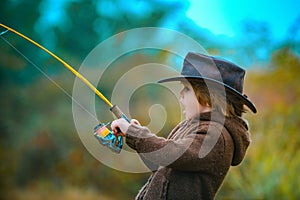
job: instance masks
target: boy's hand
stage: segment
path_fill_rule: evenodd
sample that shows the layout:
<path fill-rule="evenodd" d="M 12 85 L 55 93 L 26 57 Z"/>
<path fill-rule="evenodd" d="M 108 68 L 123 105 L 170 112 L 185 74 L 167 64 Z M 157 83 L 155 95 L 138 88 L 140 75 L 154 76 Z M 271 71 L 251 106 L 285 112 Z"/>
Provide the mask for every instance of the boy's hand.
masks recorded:
<path fill-rule="evenodd" d="M 138 120 L 134 119 L 132 119 L 130 124 L 126 121 L 125 119 L 121 118 L 119 119 L 114 120 L 111 124 L 111 128 L 114 134 L 116 135 L 120 135 L 125 136 L 128 129 L 131 124 L 135 124 L 140 126 L 140 124 Z M 121 135 L 120 133 L 121 130 Z"/>

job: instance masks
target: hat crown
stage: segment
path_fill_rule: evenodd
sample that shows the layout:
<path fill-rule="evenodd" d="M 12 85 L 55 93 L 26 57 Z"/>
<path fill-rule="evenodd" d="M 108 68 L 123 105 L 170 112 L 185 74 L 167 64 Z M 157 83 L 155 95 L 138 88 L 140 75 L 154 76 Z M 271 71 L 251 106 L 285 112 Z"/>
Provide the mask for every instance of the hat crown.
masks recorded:
<path fill-rule="evenodd" d="M 221 59 L 211 56 L 195 53 L 189 52 L 184 60 L 183 66 L 181 74 L 186 77 L 203 78 L 210 79 L 227 85 L 241 93 L 243 92 L 243 84 L 244 80 L 245 70 L 241 68 L 233 63 L 223 59 Z"/>
<path fill-rule="evenodd" d="M 221 86 L 228 92 L 234 96 L 238 99 L 244 104 L 250 108 L 252 112 L 256 113 L 257 111 L 255 105 L 249 100 L 247 96 L 243 94 L 243 85 L 245 73 L 245 70 L 241 68 L 233 63 L 223 59 L 218 58 L 197 53 L 190 52 L 186 56 L 184 60 L 181 76 L 173 77 L 164 79 L 159 81 L 159 83 L 167 82 L 171 81 L 190 80 L 195 80 L 204 81 L 208 84 L 214 84 L 213 87 L 217 86 Z"/>

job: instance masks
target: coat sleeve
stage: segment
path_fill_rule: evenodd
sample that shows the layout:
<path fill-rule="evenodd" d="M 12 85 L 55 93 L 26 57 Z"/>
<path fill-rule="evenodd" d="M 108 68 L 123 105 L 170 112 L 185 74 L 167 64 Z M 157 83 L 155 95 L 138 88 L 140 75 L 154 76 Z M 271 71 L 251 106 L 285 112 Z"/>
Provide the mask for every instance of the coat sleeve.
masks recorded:
<path fill-rule="evenodd" d="M 158 166 L 166 166 L 178 170 L 190 171 L 213 170 L 213 166 L 222 159 L 226 164 L 226 166 L 231 163 L 232 155 L 229 153 L 225 152 L 225 140 L 222 131 L 227 131 L 218 126 L 212 124 L 209 129 L 206 127 L 191 129 L 190 133 L 186 136 L 180 139 L 168 139 L 161 137 L 159 137 L 152 133 L 147 128 L 134 125 L 131 125 L 126 134 L 126 142 L 128 145 L 139 153 L 143 160 Z"/>

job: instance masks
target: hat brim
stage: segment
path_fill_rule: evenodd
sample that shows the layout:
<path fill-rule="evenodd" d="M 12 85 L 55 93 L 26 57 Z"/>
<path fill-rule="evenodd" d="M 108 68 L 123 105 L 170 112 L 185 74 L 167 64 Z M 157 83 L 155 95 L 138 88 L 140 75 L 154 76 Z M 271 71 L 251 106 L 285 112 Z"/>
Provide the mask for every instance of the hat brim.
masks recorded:
<path fill-rule="evenodd" d="M 190 80 L 205 81 L 203 82 L 209 81 L 207 82 L 215 84 L 219 86 L 224 86 L 226 90 L 226 92 L 228 92 L 235 96 L 243 102 L 243 104 L 247 106 L 253 113 L 257 113 L 257 110 L 255 106 L 247 97 L 247 96 L 242 94 L 233 88 L 228 85 L 216 80 L 204 77 L 194 76 L 177 76 L 179 77 L 174 77 L 163 79 L 158 81 L 158 83 L 170 82 L 175 81 Z"/>

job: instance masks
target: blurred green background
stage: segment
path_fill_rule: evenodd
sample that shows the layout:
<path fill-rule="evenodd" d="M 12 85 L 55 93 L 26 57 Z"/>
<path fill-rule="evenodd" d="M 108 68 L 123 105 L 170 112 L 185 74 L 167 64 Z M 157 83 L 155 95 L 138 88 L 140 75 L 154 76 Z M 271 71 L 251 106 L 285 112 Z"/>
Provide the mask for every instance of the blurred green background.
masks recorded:
<path fill-rule="evenodd" d="M 199 42 L 209 53 L 230 59 L 248 70 L 245 82 L 245 92 L 255 103 L 258 109 L 258 115 L 249 113 L 244 116 L 249 122 L 252 135 L 252 144 L 242 165 L 231 169 L 223 185 L 218 194 L 217 199 L 300 199 L 300 180 L 297 175 L 300 169 L 299 138 L 300 120 L 300 48 L 300 12 L 285 28 L 278 25 L 277 29 L 284 30 L 284 34 L 279 37 L 268 22 L 254 16 L 245 18 L 232 15 L 239 23 L 234 30 L 234 34 L 218 33 L 208 27 L 203 27 L 186 14 L 192 9 L 197 11 L 196 5 L 187 1 L 145 1 L 131 0 L 127 1 L 115 0 L 110 1 L 98 0 L 83 1 L 77 0 L 57 1 L 53 0 L 33 1 L 12 0 L 1 2 L 0 13 L 0 22 L 9 26 L 23 33 L 57 54 L 77 69 L 91 50 L 98 44 L 113 35 L 133 28 L 144 27 L 163 27 L 179 31 Z M 68 93 L 71 94 L 75 77 L 59 63 L 39 49 L 12 33 L 5 33 L 0 41 L 0 85 L 1 89 L 0 108 L 1 113 L 0 118 L 1 135 L 0 142 L 0 199 L 132 199 L 150 174 L 133 174 L 117 171 L 106 166 L 90 155 L 81 142 L 74 125 L 72 113 L 72 100 L 5 42 L 7 40 L 33 62 Z M 168 59 L 166 52 L 137 52 L 126 60 L 126 66 L 134 66 L 138 60 L 162 62 Z M 285 7 L 297 7 L 294 1 L 276 2 L 277 7 L 281 5 L 280 19 L 272 18 L 279 23 L 291 14 Z M 146 106 L 142 103 L 137 101 L 131 114 L 146 125 L 148 119 L 142 113 Z M 110 99 L 112 86 L 116 80 L 113 76 L 100 88 Z M 163 130 L 169 130 L 179 122 L 177 118 L 172 118 Z M 258 13 L 277 13 L 271 6 L 266 10 L 263 6 Z M 150 89 L 141 92 L 141 96 L 152 97 Z M 216 19 L 206 17 L 208 22 L 216 23 Z M 230 14 L 230 10 L 223 10 L 223 17 Z"/>

